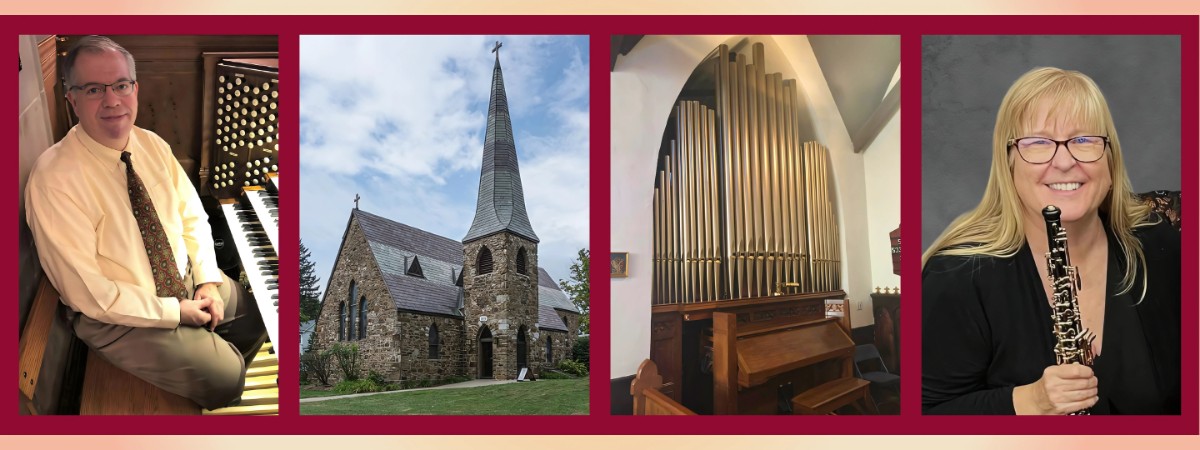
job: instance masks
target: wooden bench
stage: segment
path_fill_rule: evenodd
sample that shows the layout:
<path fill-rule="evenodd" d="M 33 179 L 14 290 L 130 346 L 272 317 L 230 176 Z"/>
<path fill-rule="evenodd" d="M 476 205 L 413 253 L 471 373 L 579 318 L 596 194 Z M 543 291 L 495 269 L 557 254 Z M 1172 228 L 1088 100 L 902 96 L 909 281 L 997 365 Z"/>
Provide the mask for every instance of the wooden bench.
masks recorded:
<path fill-rule="evenodd" d="M 189 400 L 163 390 L 118 369 L 88 348 L 82 383 L 82 394 L 78 390 L 78 381 L 73 388 L 68 380 L 60 387 L 62 395 L 79 394 L 78 414 L 109 414 L 132 415 L 161 414 L 200 414 L 200 407 Z M 48 343 L 51 339 L 61 295 L 44 277 L 39 285 L 20 339 L 19 378 L 22 406 L 31 414 L 47 413 L 36 406 L 34 399 L 38 384 L 42 380 L 47 360 L 55 356 L 46 353 Z M 83 344 L 72 336 L 77 345 Z M 65 370 L 79 372 L 69 367 Z M 65 411 L 49 411 L 60 413 Z"/>
<path fill-rule="evenodd" d="M 93 350 L 89 350 L 80 409 L 80 415 L 198 415 L 201 409 L 197 404 L 188 399 L 161 389 L 128 373 L 117 368 L 102 358 Z"/>
<path fill-rule="evenodd" d="M 79 367 L 73 369 L 68 365 L 67 369 L 77 379 L 82 368 L 82 381 L 65 381 L 60 388 L 63 396 L 73 396 L 80 401 L 75 404 L 80 415 L 197 415 L 202 413 L 202 408 L 191 400 L 166 391 L 117 368 L 102 358 L 93 350 L 87 348 L 85 367 L 80 350 Z M 20 338 L 19 375 L 21 406 L 30 414 L 61 413 L 65 411 L 39 411 L 34 400 L 39 380 L 43 379 L 43 368 L 53 356 L 46 353 L 47 343 L 54 339 L 52 331 L 60 301 L 59 294 L 46 278 L 42 278 Z M 266 343 L 248 368 L 245 390 L 238 406 L 203 412 L 216 415 L 278 414 L 278 359 L 272 351 L 272 344 Z M 87 347 L 71 334 L 72 343 L 81 348 Z M 71 328 L 64 321 L 59 327 Z M 65 370 L 60 367 L 53 370 Z"/>
<path fill-rule="evenodd" d="M 872 405 L 869 390 L 870 382 L 859 378 L 845 377 L 830 381 L 807 390 L 796 396 L 792 400 L 793 409 L 798 414 L 804 414 L 825 415 L 832 414 L 838 409 L 851 404 L 862 414 L 866 414 L 865 405 Z M 861 401 L 862 405 L 857 404 Z"/>

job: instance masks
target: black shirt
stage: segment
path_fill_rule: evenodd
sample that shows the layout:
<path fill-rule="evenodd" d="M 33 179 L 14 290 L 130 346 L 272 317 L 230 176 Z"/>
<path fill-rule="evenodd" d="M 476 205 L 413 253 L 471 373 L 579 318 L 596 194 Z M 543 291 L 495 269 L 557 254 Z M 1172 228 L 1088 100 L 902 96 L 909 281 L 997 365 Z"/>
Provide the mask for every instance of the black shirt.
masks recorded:
<path fill-rule="evenodd" d="M 1055 364 L 1050 307 L 1041 280 L 1046 276 L 1038 271 L 1028 244 L 1012 257 L 970 256 L 934 256 L 924 266 L 922 290 L 923 298 L 923 413 L 928 414 L 1014 414 L 1012 388 L 1039 380 L 1045 367 Z M 1100 401 L 1093 409 L 1093 414 L 1179 414 L 1180 408 L 1180 237 L 1177 231 L 1165 222 L 1134 230 L 1145 252 L 1149 277 L 1145 298 L 1138 304 L 1142 289 L 1141 267 L 1128 294 L 1118 295 L 1125 257 L 1106 224 L 1109 243 L 1109 255 L 1102 355 L 1095 362 Z"/>

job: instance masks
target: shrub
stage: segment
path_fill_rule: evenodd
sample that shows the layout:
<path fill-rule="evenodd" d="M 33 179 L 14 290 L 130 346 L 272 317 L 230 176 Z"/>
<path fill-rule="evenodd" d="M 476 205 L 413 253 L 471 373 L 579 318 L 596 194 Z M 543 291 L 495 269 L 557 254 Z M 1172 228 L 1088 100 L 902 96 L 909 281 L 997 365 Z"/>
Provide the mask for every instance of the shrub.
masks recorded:
<path fill-rule="evenodd" d="M 376 384 L 381 386 L 388 385 L 387 379 L 384 379 L 383 375 L 373 370 L 370 370 L 366 379 Z"/>
<path fill-rule="evenodd" d="M 359 350 L 357 344 L 335 344 L 329 351 L 332 353 L 338 367 L 341 371 L 346 381 L 354 381 L 360 379 L 360 374 L 358 365 L 359 357 Z"/>
<path fill-rule="evenodd" d="M 340 394 L 351 394 L 386 391 L 391 390 L 392 386 L 387 384 L 380 385 L 369 379 L 363 379 L 351 381 L 343 381 L 337 384 L 334 391 Z"/>
<path fill-rule="evenodd" d="M 570 359 L 580 362 L 587 368 L 590 370 L 590 344 L 589 336 L 580 336 L 582 337 L 577 337 L 572 347 Z"/>
<path fill-rule="evenodd" d="M 560 370 L 568 374 L 579 376 L 588 376 L 588 368 L 583 363 L 571 360 L 562 360 L 559 365 L 559 370 Z"/>
<path fill-rule="evenodd" d="M 541 379 L 546 380 L 567 379 L 576 378 L 557 370 L 545 370 L 541 375 Z"/>
<path fill-rule="evenodd" d="M 331 351 L 316 352 L 318 351 L 311 351 L 301 356 L 301 373 L 313 378 L 319 383 L 324 386 L 328 386 L 331 373 L 333 357 Z"/>

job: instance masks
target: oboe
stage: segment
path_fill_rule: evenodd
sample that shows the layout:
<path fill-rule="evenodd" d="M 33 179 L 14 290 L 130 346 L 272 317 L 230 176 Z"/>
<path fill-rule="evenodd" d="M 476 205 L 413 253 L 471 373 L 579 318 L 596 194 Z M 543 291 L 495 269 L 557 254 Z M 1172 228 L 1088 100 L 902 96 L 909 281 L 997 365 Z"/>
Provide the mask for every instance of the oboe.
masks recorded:
<path fill-rule="evenodd" d="M 1054 349 L 1058 365 L 1076 363 L 1091 367 L 1094 361 L 1091 345 L 1096 336 L 1082 325 L 1077 295 L 1077 291 L 1082 287 L 1077 268 L 1071 265 L 1068 251 L 1067 234 L 1060 221 L 1061 210 L 1051 204 L 1043 209 L 1043 214 L 1046 224 L 1048 241 L 1047 264 L 1048 277 L 1053 290 L 1052 302 L 1052 313 L 1053 331 L 1056 342 Z M 1085 408 L 1070 415 L 1090 415 L 1090 409 Z"/>

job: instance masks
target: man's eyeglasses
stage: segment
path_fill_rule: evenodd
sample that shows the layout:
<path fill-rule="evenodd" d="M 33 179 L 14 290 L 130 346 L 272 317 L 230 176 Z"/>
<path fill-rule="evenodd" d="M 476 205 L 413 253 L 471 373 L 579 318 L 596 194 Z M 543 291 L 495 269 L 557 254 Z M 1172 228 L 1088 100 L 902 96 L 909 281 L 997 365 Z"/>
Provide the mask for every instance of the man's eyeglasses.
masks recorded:
<path fill-rule="evenodd" d="M 70 86 L 69 89 L 79 91 L 84 98 L 91 100 L 102 98 L 105 95 L 106 89 L 111 88 L 115 96 L 124 97 L 129 95 L 133 92 L 136 81 L 130 80 L 122 80 L 111 84 L 89 83 L 82 86 Z"/>
<path fill-rule="evenodd" d="M 1052 160 L 1060 145 L 1066 147 L 1070 155 L 1078 161 L 1084 163 L 1097 161 L 1103 156 L 1108 143 L 1108 138 L 1104 136 L 1077 136 L 1064 141 L 1059 141 L 1042 137 L 1027 137 L 1011 139 L 1007 142 L 1008 148 L 1016 147 L 1022 159 L 1031 164 L 1043 164 Z"/>

